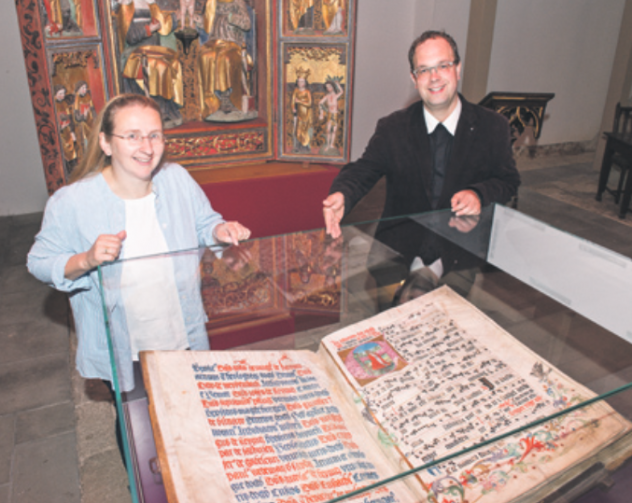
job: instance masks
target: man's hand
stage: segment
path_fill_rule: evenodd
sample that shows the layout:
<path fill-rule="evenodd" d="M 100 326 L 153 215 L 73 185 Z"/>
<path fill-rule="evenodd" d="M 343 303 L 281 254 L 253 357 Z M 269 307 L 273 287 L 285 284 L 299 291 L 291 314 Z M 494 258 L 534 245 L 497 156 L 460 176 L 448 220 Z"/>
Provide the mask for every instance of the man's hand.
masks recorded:
<path fill-rule="evenodd" d="M 465 233 L 469 232 L 476 227 L 480 219 L 480 215 L 469 215 L 467 216 L 452 216 L 449 221 L 449 227 L 454 228 L 460 232 Z"/>
<path fill-rule="evenodd" d="M 344 195 L 340 192 L 336 192 L 329 195 L 323 202 L 323 214 L 325 223 L 326 231 L 332 238 L 336 239 L 341 235 L 340 222 L 344 215 Z"/>
<path fill-rule="evenodd" d="M 457 216 L 472 215 L 476 215 L 480 214 L 481 208 L 481 202 L 475 191 L 468 189 L 455 193 L 451 200 L 451 209 Z"/>

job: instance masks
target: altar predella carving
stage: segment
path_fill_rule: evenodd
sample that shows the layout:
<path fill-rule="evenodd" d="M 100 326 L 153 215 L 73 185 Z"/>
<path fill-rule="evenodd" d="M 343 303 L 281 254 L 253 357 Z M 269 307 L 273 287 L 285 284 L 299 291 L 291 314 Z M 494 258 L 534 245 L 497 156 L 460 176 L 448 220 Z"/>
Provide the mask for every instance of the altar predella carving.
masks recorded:
<path fill-rule="evenodd" d="M 295 161 L 347 163 L 350 150 L 353 50 L 356 0 L 26 0 L 16 0 L 16 4 L 39 140 L 49 192 L 64 184 L 82 156 L 93 119 L 111 97 L 124 92 L 147 94 L 159 103 L 167 135 L 167 150 L 171 159 L 193 169 L 223 167 L 247 161 L 275 159 Z"/>

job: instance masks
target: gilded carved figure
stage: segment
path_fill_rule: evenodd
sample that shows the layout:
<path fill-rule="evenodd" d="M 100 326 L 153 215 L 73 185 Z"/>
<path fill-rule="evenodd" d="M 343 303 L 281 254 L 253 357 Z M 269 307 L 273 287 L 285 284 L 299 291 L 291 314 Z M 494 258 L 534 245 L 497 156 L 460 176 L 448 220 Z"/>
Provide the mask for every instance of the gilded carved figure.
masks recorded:
<path fill-rule="evenodd" d="M 335 146 L 336 136 L 338 129 L 339 100 L 343 93 L 340 83 L 335 79 L 328 79 L 325 83 L 326 95 L 319 101 L 319 119 L 325 122 L 325 130 L 326 142 L 322 149 L 321 153 L 326 154 L 339 154 L 338 150 Z"/>
<path fill-rule="evenodd" d="M 292 30 L 297 31 L 312 29 L 314 24 L 314 0 L 290 0 L 289 11 L 289 17 Z"/>
<path fill-rule="evenodd" d="M 343 32 L 342 26 L 343 24 L 343 0 L 322 0 L 323 2 L 322 6 L 323 22 L 325 26 L 324 34 L 335 34 Z"/>
<path fill-rule="evenodd" d="M 307 79 L 310 73 L 309 69 L 298 68 L 296 72 L 297 77 L 296 86 L 293 92 L 291 100 L 291 108 L 293 116 L 294 148 L 295 152 L 310 152 L 313 131 L 312 114 L 312 96 Z"/>
<path fill-rule="evenodd" d="M 183 30 L 187 25 L 187 14 L 188 16 L 188 27 L 195 29 L 195 0 L 180 0 L 180 25 Z"/>
<path fill-rule="evenodd" d="M 253 24 L 254 10 L 243 0 L 206 0 L 204 15 L 204 32 L 209 36 L 198 52 L 198 66 L 202 117 L 209 121 L 230 122 L 255 118 L 257 113 L 254 107 L 252 78 L 255 64 L 254 22 Z"/>
<path fill-rule="evenodd" d="M 54 87 L 54 94 L 56 114 L 61 138 L 61 147 L 65 167 L 68 174 L 72 172 L 78 161 L 79 156 L 73 118 L 73 106 L 68 102 L 65 87 L 59 84 Z"/>
<path fill-rule="evenodd" d="M 165 128 L 171 128 L 182 124 L 183 120 L 179 109 L 184 105 L 182 66 L 178 58 L 176 41 L 173 32 L 177 26 L 177 17 L 175 13 L 163 11 L 153 0 L 121 0 L 116 11 L 123 82 L 123 91 L 150 96 L 159 103 Z"/>
<path fill-rule="evenodd" d="M 95 108 L 87 82 L 80 80 L 75 85 L 75 93 L 73 109 L 73 116 L 75 124 L 75 131 L 78 147 L 82 155 L 86 150 L 88 145 L 88 141 L 92 128 L 92 124 L 96 116 Z"/>
<path fill-rule="evenodd" d="M 320 34 L 335 35 L 343 33 L 344 17 L 347 4 L 347 0 L 286 0 L 286 4 L 287 28 L 292 32 L 298 35 L 315 35 Z"/>
<path fill-rule="evenodd" d="M 72 35 L 81 35 L 82 17 L 81 0 L 42 0 L 46 19 L 45 28 L 47 35 L 51 36 Z"/>

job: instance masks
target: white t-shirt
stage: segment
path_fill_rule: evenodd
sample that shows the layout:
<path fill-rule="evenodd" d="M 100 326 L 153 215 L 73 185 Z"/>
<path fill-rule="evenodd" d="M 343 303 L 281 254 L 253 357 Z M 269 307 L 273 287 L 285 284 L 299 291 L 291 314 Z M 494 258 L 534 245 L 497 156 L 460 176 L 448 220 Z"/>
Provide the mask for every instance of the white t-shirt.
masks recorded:
<path fill-rule="evenodd" d="M 125 200 L 126 226 L 127 237 L 123 242 L 121 258 L 147 257 L 139 260 L 127 260 L 122 263 L 121 288 L 130 340 L 133 360 L 138 360 L 138 352 L 144 350 L 180 350 L 187 349 L 189 345 L 175 280 L 173 259 L 169 256 L 145 257 L 149 255 L 166 253 L 168 248 L 157 218 L 155 207 L 155 194 L 151 193 L 147 196 L 139 199 Z"/>

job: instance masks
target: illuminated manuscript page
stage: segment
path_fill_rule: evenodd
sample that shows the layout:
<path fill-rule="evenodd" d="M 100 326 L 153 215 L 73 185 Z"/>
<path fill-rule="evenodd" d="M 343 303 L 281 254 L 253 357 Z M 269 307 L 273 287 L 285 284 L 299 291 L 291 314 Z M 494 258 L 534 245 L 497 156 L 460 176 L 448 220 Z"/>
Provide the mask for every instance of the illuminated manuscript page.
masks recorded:
<path fill-rule="evenodd" d="M 593 393 L 569 378 L 524 346 L 447 286 L 415 300 L 327 336 L 321 343 L 321 350 L 340 379 L 340 388 L 356 398 L 366 417 L 365 427 L 381 438 L 387 437 L 393 446 L 384 453 L 403 470 L 418 466 L 529 423 L 592 397 Z M 520 434 L 422 472 L 421 477 L 430 494 L 428 501 L 505 502 L 524 499 L 526 493 L 541 491 L 547 480 L 560 474 L 570 466 L 588 457 L 630 429 L 628 423 L 605 404 L 600 402 Z"/>
<path fill-rule="evenodd" d="M 316 354 L 308 351 L 270 352 L 212 352 L 175 351 L 171 352 L 144 352 L 140 356 L 150 401 L 150 412 L 165 485 L 170 503 L 234 502 L 319 503 L 395 474 L 382 458 L 379 450 L 354 416 L 357 410 L 345 402 L 322 367 Z M 349 500 L 367 503 L 388 503 L 417 501 L 401 481 Z"/>

